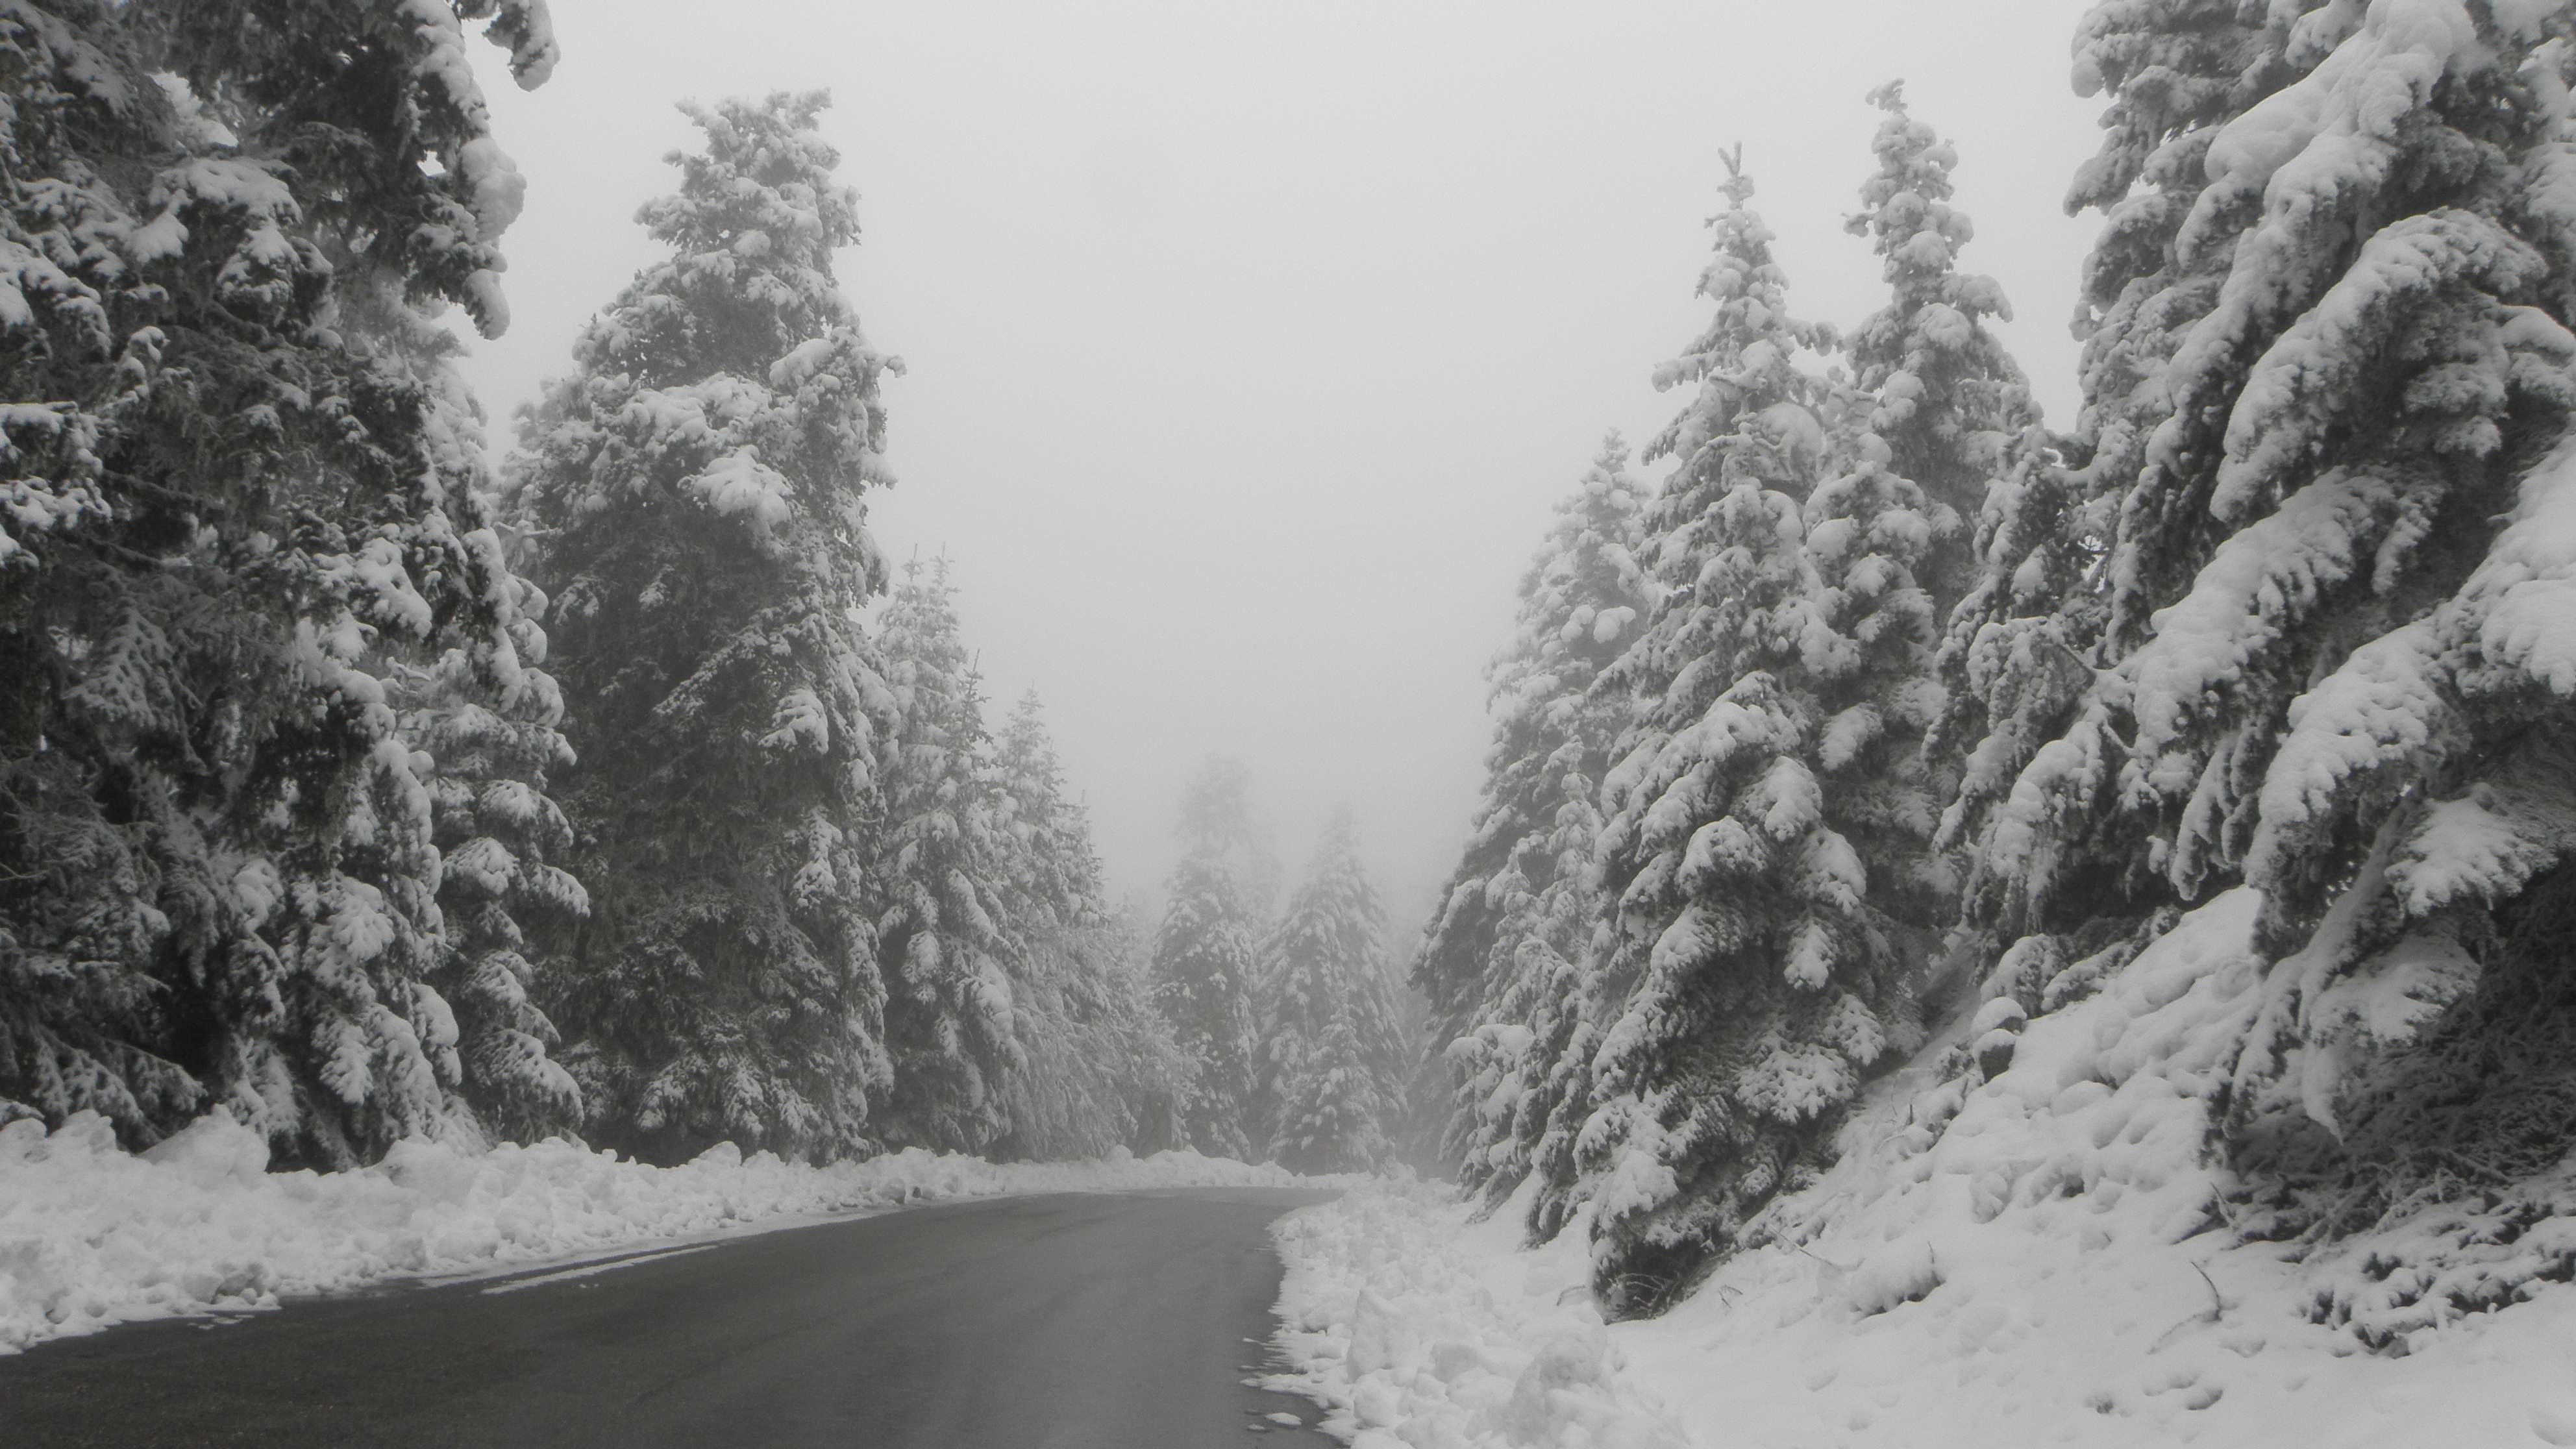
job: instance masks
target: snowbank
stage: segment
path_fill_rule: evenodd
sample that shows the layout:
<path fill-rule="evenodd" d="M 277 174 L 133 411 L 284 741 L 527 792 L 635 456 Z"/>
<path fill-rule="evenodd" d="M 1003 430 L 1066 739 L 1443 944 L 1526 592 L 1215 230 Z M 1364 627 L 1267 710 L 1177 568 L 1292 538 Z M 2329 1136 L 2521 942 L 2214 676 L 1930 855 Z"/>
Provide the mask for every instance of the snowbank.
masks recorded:
<path fill-rule="evenodd" d="M 1369 1446 L 1756 1444 L 1768 1449 L 1993 1449 L 1993 1445 L 2234 1446 L 2576 1445 L 2576 1286 L 2558 1280 L 2576 1256 L 2576 1223 L 2498 1203 L 2431 1208 L 2329 1248 L 2238 1240 L 2226 1169 L 2206 1154 L 2212 1105 L 2262 993 L 2261 960 L 2247 945 L 2253 893 L 2236 891 L 2196 911 L 2090 998 L 2031 1021 L 1977 1022 L 2009 1036 L 2010 1062 L 1983 1084 L 1940 1083 L 1925 1071 L 1888 1079 L 1843 1135 L 1840 1165 L 1757 1224 L 1773 1241 L 1739 1254 L 1666 1318 L 1600 1328 L 1575 1290 L 1586 1279 L 1581 1218 L 1548 1249 L 1516 1251 L 1519 1202 L 1479 1226 L 1438 1194 L 1361 1191 L 1283 1220 L 1277 1236 L 1290 1268 L 1283 1304 L 1304 1387 L 1342 1409 L 1333 1424 Z"/>
<path fill-rule="evenodd" d="M 536 1265 L 637 1243 L 943 1199 L 1164 1187 L 1334 1185 L 1338 1182 L 1184 1152 L 1084 1163 L 999 1165 L 912 1149 L 863 1162 L 813 1168 L 721 1144 L 690 1163 L 664 1170 L 556 1141 L 476 1151 L 418 1140 L 399 1143 L 382 1164 L 359 1171 L 270 1173 L 264 1140 L 223 1115 L 210 1116 L 139 1156 L 120 1150 L 105 1119 L 82 1113 L 49 1135 L 31 1119 L 0 1126 L 0 1354 L 43 1340 L 139 1319 L 273 1306 L 281 1296 L 347 1289 L 392 1278 L 471 1273 L 508 1265 Z"/>
<path fill-rule="evenodd" d="M 1675 1449 L 1690 1442 L 1676 1421 L 1621 1376 L 1621 1356 L 1584 1288 L 1586 1269 L 1579 1233 L 1535 1253 L 1516 1253 L 1518 1217 L 1510 1211 L 1470 1228 L 1447 1187 L 1380 1180 L 1356 1185 L 1335 1202 L 1284 1216 L 1272 1229 L 1285 1265 L 1277 1343 L 1292 1371 L 1266 1380 L 1263 1386 L 1317 1398 L 1329 1409 L 1322 1427 L 1362 1449 L 1482 1449 L 1488 1446 L 1601 1446 L 1605 1449 Z"/>

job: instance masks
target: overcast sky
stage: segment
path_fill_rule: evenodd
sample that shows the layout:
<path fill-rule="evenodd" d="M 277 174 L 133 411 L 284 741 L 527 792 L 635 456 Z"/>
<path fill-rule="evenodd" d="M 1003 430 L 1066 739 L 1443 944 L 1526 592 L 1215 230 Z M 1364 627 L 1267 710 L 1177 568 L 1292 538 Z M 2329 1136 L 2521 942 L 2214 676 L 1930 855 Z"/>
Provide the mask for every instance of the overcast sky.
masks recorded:
<path fill-rule="evenodd" d="M 674 101 L 784 88 L 833 91 L 826 127 L 862 200 L 863 241 L 839 270 L 875 343 L 908 363 L 887 388 L 895 487 L 872 505 L 879 541 L 893 558 L 946 551 L 998 716 L 1024 688 L 1041 692 L 1075 788 L 1087 796 L 1115 890 L 1149 892 L 1171 865 L 1170 827 L 1182 778 L 1213 750 L 1246 758 L 1293 865 L 1334 802 L 1353 805 L 1394 912 L 1412 917 L 1452 866 L 1476 800 L 1486 739 L 1482 669 L 1508 634 L 1517 575 L 1608 426 L 1642 443 L 1679 405 L 1648 378 L 1707 318 L 1694 293 L 1726 147 L 1741 141 L 1801 315 L 1848 324 L 1881 302 L 1874 258 L 1840 226 L 1870 165 L 1871 87 L 1902 76 L 1916 113 L 1958 143 L 1960 201 L 1980 229 L 1964 264 L 2002 279 L 2018 313 L 2007 333 L 2057 424 L 2071 421 L 2075 270 L 2094 224 L 2065 218 L 2058 199 L 2094 140 L 2094 109 L 2067 89 L 2071 0 L 1437 4 L 1390 0 L 1039 2 L 554 0 L 565 60 L 549 85 L 524 96 L 490 66 L 498 136 L 530 181 L 526 212 L 508 238 L 512 330 L 476 348 L 469 375 L 499 420 L 563 366 L 579 325 L 655 253 L 631 215 L 672 181 L 661 155 L 693 137 Z"/>

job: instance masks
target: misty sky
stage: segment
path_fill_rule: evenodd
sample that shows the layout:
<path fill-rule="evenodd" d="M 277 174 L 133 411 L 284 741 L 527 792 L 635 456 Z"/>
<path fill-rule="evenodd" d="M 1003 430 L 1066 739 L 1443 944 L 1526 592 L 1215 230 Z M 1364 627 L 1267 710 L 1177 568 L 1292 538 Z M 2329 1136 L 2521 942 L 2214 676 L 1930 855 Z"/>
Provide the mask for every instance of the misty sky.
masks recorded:
<path fill-rule="evenodd" d="M 526 212 L 509 236 L 511 332 L 476 347 L 469 374 L 499 423 L 563 367 L 579 325 L 656 252 L 631 215 L 672 183 L 661 154 L 693 140 L 676 99 L 822 86 L 866 233 L 839 273 L 875 342 L 909 367 L 887 387 L 895 487 L 872 506 L 889 557 L 947 552 L 998 717 L 1024 688 L 1040 691 L 1075 788 L 1087 797 L 1115 892 L 1149 891 L 1171 865 L 1170 827 L 1182 778 L 1211 750 L 1245 757 L 1294 866 L 1332 803 L 1354 805 L 1395 915 L 1415 916 L 1456 858 L 1482 779 L 1484 666 L 1508 634 L 1516 577 L 1608 426 L 1642 444 L 1680 405 L 1648 379 L 1707 319 L 1694 293 L 1726 147 L 1741 140 L 1801 315 L 1849 325 L 1881 302 L 1875 259 L 1840 227 L 1870 166 L 1871 87 L 1904 76 L 1915 111 L 1959 145 L 1961 204 L 1980 228 L 1964 264 L 2003 279 L 2018 316 L 2006 331 L 2056 424 L 2071 421 L 2075 268 L 2093 224 L 2063 217 L 2058 198 L 2094 141 L 2093 108 L 2068 92 L 2066 50 L 2081 5 L 2040 0 L 1863 0 L 1832 6 L 1737 3 L 1044 3 L 554 0 L 565 60 L 550 85 L 524 96 L 490 63 L 497 135 L 530 181 Z"/>

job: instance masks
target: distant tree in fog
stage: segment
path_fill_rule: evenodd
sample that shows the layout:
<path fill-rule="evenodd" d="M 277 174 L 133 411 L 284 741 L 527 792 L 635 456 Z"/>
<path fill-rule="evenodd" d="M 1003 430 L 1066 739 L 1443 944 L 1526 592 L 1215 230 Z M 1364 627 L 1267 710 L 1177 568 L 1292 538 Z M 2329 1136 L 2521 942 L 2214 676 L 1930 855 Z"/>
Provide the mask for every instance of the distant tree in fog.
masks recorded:
<path fill-rule="evenodd" d="M 1008 1134 L 999 1146 L 1013 1154 L 1045 1158 L 1099 1155 L 1120 1144 L 1145 1152 L 1179 1144 L 1183 1134 L 1178 1115 L 1189 1078 L 1169 1024 L 1155 1007 L 1138 925 L 1129 912 L 1108 910 L 1086 810 L 1071 798 L 1035 692 L 1024 695 L 996 739 L 992 762 L 1000 792 L 1005 861 L 1000 893 L 1020 941 L 1014 1019 L 1021 1057 L 1005 1082 Z"/>
<path fill-rule="evenodd" d="M 1256 946 L 1257 918 L 1231 859 L 1250 828 L 1247 775 L 1239 762 L 1212 758 L 1186 788 L 1178 832 L 1184 856 L 1171 877 L 1167 910 L 1154 940 L 1153 990 L 1190 1070 L 1182 1116 L 1191 1145 L 1212 1155 L 1249 1156 L 1259 1127 L 1252 1117 L 1254 1089 L 1254 995 L 1259 964 Z"/>
<path fill-rule="evenodd" d="M 1266 944 L 1265 987 L 1262 998 L 1258 1097 L 1268 1108 L 1269 1155 L 1293 1170 L 1312 1172 L 1371 1170 L 1389 1166 L 1415 1052 L 1404 1035 L 1383 946 L 1384 911 L 1356 853 L 1356 825 L 1345 808 L 1332 817 L 1306 876 L 1290 897 L 1280 923 Z"/>

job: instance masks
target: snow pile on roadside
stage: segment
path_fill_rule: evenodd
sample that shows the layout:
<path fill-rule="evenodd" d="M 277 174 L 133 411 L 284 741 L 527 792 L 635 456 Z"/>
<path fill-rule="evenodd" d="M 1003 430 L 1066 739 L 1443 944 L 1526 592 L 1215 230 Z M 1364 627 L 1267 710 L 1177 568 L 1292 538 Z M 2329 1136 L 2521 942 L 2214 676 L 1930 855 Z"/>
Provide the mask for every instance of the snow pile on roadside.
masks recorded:
<path fill-rule="evenodd" d="M 1372 1425 L 1376 1448 L 1679 1442 L 1607 1408 L 1661 1401 L 1697 1442 L 1783 1449 L 1991 1449 L 1994 1445 L 2260 1446 L 2576 1445 L 2576 1285 L 2559 1281 L 2576 1255 L 2576 1224 L 2499 1201 L 2427 1209 L 2337 1245 L 2244 1242 L 2227 1226 L 2238 1184 L 2206 1150 L 2215 1098 L 2262 995 L 2262 961 L 2247 945 L 2257 901 L 2241 890 L 2202 906 L 2088 998 L 2027 1022 L 1996 1002 L 1974 1024 L 1980 1052 L 2001 1066 L 1990 1081 L 1940 1082 L 1931 1063 L 1886 1079 L 1842 1136 L 1840 1164 L 1754 1225 L 1769 1241 L 1737 1254 L 1667 1317 L 1598 1329 L 1554 1295 L 1585 1280 L 1583 1218 L 1547 1249 L 1517 1251 L 1521 1202 L 1472 1227 L 1458 1204 L 1361 1192 L 1282 1222 L 1291 1344 L 1344 1431 Z M 1524 1395 L 1514 1380 L 1559 1313 L 1577 1369 L 1557 1395 Z M 1547 1403 L 1558 1418 L 1505 1421 L 1504 1403 Z"/>
<path fill-rule="evenodd" d="M 1471 1227 L 1445 1187 L 1380 1181 L 1354 1186 L 1335 1202 L 1287 1215 L 1272 1229 L 1285 1265 L 1277 1343 L 1293 1371 L 1266 1379 L 1264 1387 L 1315 1397 L 1329 1408 L 1322 1427 L 1362 1449 L 1496 1449 L 1500 1446 L 1599 1446 L 1603 1449 L 1676 1449 L 1691 1442 L 1674 1419 L 1623 1378 L 1621 1355 L 1583 1288 L 1586 1271 L 1578 1234 L 1535 1253 L 1516 1253 L 1516 1214 Z"/>
<path fill-rule="evenodd" d="M 1333 1185 L 1277 1169 L 1179 1152 L 1095 1162 L 1000 1165 L 916 1149 L 817 1168 L 720 1145 L 681 1166 L 662 1169 L 557 1141 L 474 1150 L 421 1140 L 400 1142 L 380 1165 L 343 1173 L 269 1173 L 265 1141 L 224 1115 L 211 1115 L 138 1156 L 120 1150 L 105 1119 L 82 1113 L 49 1135 L 32 1119 L 0 1125 L 0 1352 L 137 1319 L 274 1305 L 279 1296 L 346 1289 L 391 1278 L 470 1272 L 771 1221 L 956 1198 L 1167 1187 Z"/>

